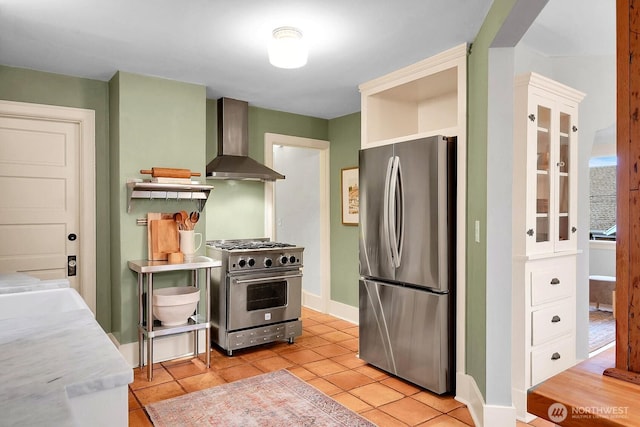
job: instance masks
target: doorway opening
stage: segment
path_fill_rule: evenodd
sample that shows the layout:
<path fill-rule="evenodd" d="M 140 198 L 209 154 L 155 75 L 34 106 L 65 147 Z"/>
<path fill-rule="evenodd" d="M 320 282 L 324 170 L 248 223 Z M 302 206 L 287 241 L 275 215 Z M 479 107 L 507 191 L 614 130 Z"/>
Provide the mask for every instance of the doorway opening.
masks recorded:
<path fill-rule="evenodd" d="M 590 199 L 589 262 L 589 358 L 615 345 L 616 330 L 615 311 L 616 265 L 616 213 L 617 207 L 616 184 L 616 177 L 617 159 L 615 155 L 615 133 L 614 126 L 607 128 L 609 136 L 603 144 L 598 136 L 602 131 L 596 132 L 589 165 Z"/>
<path fill-rule="evenodd" d="M 265 233 L 271 239 L 294 244 L 305 247 L 303 258 L 303 305 L 323 313 L 327 313 L 330 296 L 329 230 L 329 141 L 265 133 L 265 164 L 284 174 L 287 178 L 265 185 Z"/>

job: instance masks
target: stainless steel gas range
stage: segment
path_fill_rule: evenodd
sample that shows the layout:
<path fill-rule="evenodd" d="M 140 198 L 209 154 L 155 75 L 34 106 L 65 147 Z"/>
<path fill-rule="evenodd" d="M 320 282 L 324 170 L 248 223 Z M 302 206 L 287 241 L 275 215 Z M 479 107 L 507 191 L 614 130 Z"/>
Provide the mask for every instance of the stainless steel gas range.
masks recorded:
<path fill-rule="evenodd" d="M 283 340 L 293 343 L 295 338 L 302 334 L 301 312 L 303 249 L 305 248 L 285 243 L 275 242 L 263 239 L 221 240 L 207 241 L 206 248 L 208 258 L 222 261 L 222 267 L 214 271 L 211 276 L 211 334 L 213 342 L 227 351 L 229 357 L 236 350 L 266 343 Z"/>

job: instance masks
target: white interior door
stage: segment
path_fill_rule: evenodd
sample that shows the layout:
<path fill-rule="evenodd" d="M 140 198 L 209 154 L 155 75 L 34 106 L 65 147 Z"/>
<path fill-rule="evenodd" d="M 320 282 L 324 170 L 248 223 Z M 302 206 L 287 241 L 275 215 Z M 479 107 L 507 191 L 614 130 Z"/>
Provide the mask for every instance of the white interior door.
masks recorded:
<path fill-rule="evenodd" d="M 87 168 L 82 153 L 83 138 L 87 133 L 86 125 L 81 121 L 38 116 L 33 114 L 16 115 L 0 109 L 0 202 L 0 272 L 22 272 L 43 279 L 54 279 L 67 278 L 73 288 L 80 293 L 95 312 L 95 260 L 89 258 L 95 258 L 95 231 L 83 224 L 81 214 L 87 198 L 91 198 L 91 206 L 95 205 L 93 184 L 90 189 L 81 186 L 81 177 Z M 93 269 L 93 281 L 90 275 L 80 275 L 83 268 Z M 75 271 L 68 266 L 75 256 Z M 94 140 L 92 134 L 89 143 L 93 145 Z M 95 223 L 95 218 L 90 218 L 89 223 Z M 87 197 L 84 191 L 89 191 L 91 197 Z M 86 276 L 88 284 L 81 283 Z M 72 109 L 62 108 L 65 113 Z M 93 216 L 94 208 L 88 213 Z"/>

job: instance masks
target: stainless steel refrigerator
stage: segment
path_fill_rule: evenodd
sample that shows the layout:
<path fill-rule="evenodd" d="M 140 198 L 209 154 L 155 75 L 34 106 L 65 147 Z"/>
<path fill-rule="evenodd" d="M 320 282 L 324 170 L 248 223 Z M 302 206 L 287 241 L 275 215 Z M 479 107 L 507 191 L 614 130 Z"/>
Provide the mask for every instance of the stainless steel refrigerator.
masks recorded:
<path fill-rule="evenodd" d="M 359 154 L 360 222 L 359 257 L 360 269 L 359 298 L 359 357 L 375 366 L 439 394 L 454 391 L 455 304 L 455 138 L 437 136 L 385 146 L 361 150 Z"/>

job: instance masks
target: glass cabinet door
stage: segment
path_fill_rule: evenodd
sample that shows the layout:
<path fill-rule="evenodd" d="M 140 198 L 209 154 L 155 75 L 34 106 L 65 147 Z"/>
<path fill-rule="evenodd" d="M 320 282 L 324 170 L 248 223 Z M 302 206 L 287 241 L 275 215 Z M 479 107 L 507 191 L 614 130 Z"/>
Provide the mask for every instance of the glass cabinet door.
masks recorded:
<path fill-rule="evenodd" d="M 538 105 L 537 110 L 537 138 L 536 187 L 536 218 L 535 239 L 536 243 L 548 242 L 551 237 L 550 233 L 551 221 L 550 217 L 551 177 L 550 171 L 551 157 L 551 109 L 542 105 Z"/>
<path fill-rule="evenodd" d="M 570 176 L 569 171 L 573 166 L 570 161 L 571 157 L 570 132 L 570 128 L 571 118 L 569 114 L 560 112 L 559 147 L 559 159 L 557 164 L 558 172 L 558 214 L 557 241 L 564 241 L 569 240 L 571 235 L 570 226 L 570 205 L 569 201 L 570 191 Z"/>
<path fill-rule="evenodd" d="M 514 141 L 514 189 L 513 193 L 514 231 L 524 229 L 525 237 L 514 236 L 514 251 L 523 251 L 526 256 L 552 255 L 556 253 L 566 253 L 577 250 L 577 214 L 578 128 L 579 102 L 585 97 L 583 93 L 533 73 L 527 73 L 516 78 L 516 125 L 513 133 L 524 141 Z M 517 206 L 524 201 L 525 206 Z M 524 165 L 526 169 L 520 170 Z"/>

